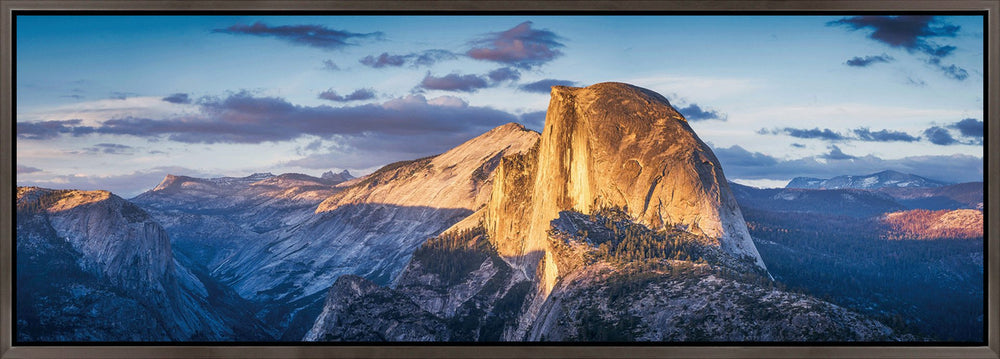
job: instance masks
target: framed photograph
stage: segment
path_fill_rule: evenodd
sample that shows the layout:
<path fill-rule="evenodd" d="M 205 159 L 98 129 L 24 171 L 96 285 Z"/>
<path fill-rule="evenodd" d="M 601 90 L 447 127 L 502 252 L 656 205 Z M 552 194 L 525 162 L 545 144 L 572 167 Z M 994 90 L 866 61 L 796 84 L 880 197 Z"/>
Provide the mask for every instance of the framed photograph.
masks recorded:
<path fill-rule="evenodd" d="M 7 1 L 3 6 L 2 178 L 0 229 L 0 357 L 763 357 L 998 357 L 997 206 L 997 76 L 997 1 L 905 2 L 485 2 L 41 2 Z"/>

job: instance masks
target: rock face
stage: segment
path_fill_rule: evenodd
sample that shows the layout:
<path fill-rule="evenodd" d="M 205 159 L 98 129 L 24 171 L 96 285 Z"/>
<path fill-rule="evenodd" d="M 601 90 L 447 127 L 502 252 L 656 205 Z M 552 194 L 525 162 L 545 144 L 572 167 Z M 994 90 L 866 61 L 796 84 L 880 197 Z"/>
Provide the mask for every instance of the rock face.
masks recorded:
<path fill-rule="evenodd" d="M 583 341 L 748 342 L 891 341 L 898 339 L 891 329 L 880 323 L 832 304 L 804 295 L 779 291 L 759 283 L 741 282 L 712 272 L 711 266 L 683 261 L 669 261 L 656 270 L 636 269 L 614 270 L 603 264 L 592 265 L 566 276 L 543 309 L 542 313 L 526 340 Z"/>
<path fill-rule="evenodd" d="M 660 95 L 648 90 L 621 83 L 603 83 L 584 88 L 554 86 L 536 159 L 524 158 L 504 161 L 497 177 L 505 179 L 503 184 L 495 186 L 486 216 L 486 228 L 503 256 L 510 258 L 525 272 L 533 274 L 539 260 L 547 257 L 546 230 L 561 210 L 573 210 L 584 213 L 603 207 L 622 207 L 639 222 L 652 228 L 679 228 L 704 236 L 733 256 L 750 258 L 762 268 L 763 264 L 748 234 L 742 215 L 714 154 L 693 132 L 683 117 Z M 559 270 L 546 259 L 543 276 L 544 292 L 551 291 Z"/>
<path fill-rule="evenodd" d="M 217 283 L 203 280 L 175 260 L 167 232 L 148 214 L 137 206 L 106 191 L 52 190 L 21 186 L 18 190 L 18 295 L 30 300 L 18 303 L 19 325 L 27 333 L 35 333 L 33 340 L 189 340 L 257 340 L 266 338 L 265 332 L 247 311 L 237 309 L 242 303 L 236 295 L 218 290 Z M 63 271 L 50 278 L 32 277 L 45 262 L 59 263 Z M 235 322 L 244 322 L 238 329 L 229 325 Z M 91 333 L 86 330 L 88 325 L 96 327 Z M 121 327 L 107 325 L 121 322 Z M 74 279 L 68 282 L 64 275 Z"/>
<path fill-rule="evenodd" d="M 512 123 L 494 129 L 440 155 L 388 165 L 368 176 L 343 182 L 335 182 L 350 175 L 345 173 L 317 178 L 298 174 L 258 175 L 242 178 L 204 179 L 169 177 L 154 190 L 134 199 L 164 222 L 180 247 L 197 262 L 206 264 L 206 272 L 244 297 L 261 304 L 259 314 L 283 339 L 300 340 L 322 309 L 325 291 L 343 274 L 357 275 L 382 285 L 390 284 L 403 269 L 415 249 L 428 238 L 435 236 L 480 209 L 488 199 L 494 171 L 502 157 L 524 151 L 537 141 L 538 133 Z"/>

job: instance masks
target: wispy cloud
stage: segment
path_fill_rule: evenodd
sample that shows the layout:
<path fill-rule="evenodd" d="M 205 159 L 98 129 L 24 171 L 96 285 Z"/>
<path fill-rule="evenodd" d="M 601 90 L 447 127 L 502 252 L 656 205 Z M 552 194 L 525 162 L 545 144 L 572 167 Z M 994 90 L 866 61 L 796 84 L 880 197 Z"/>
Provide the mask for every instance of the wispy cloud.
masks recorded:
<path fill-rule="evenodd" d="M 341 70 L 339 66 L 333 61 L 328 59 L 323 61 L 323 69 L 331 71 L 339 71 Z"/>
<path fill-rule="evenodd" d="M 852 130 L 856 136 L 858 140 L 876 142 L 892 142 L 896 141 L 907 142 L 914 142 L 919 140 L 919 137 L 913 136 L 901 131 L 893 131 L 885 129 L 878 131 L 871 131 L 868 127 L 863 127 Z"/>
<path fill-rule="evenodd" d="M 213 32 L 237 35 L 247 35 L 263 37 L 271 37 L 296 44 L 325 49 L 339 49 L 346 46 L 356 45 L 355 40 L 372 38 L 379 39 L 384 35 L 380 32 L 364 33 L 356 33 L 343 30 L 332 29 L 319 25 L 293 25 L 271 26 L 261 22 L 256 22 L 250 25 L 242 24 L 236 24 L 226 28 L 213 30 Z"/>
<path fill-rule="evenodd" d="M 852 67 L 867 67 L 873 64 L 878 63 L 886 63 L 890 62 L 894 60 L 891 56 L 884 54 L 880 55 L 859 57 L 854 57 L 846 61 L 845 64 Z"/>
<path fill-rule="evenodd" d="M 474 92 L 480 89 L 489 87 L 490 85 L 484 77 L 479 75 L 469 74 L 464 75 L 453 73 L 440 77 L 436 77 L 427 72 L 424 78 L 418 86 L 418 88 L 429 90 L 456 91 L 459 92 Z"/>
<path fill-rule="evenodd" d="M 433 49 L 415 53 L 396 55 L 390 54 L 385 52 L 377 56 L 369 55 L 359 60 L 360 64 L 373 68 L 396 67 L 401 67 L 408 64 L 414 67 L 425 66 L 430 66 L 440 61 L 456 59 L 458 56 L 450 51 L 438 49 Z"/>
<path fill-rule="evenodd" d="M 366 100 L 372 99 L 376 97 L 375 91 L 367 87 L 362 89 L 358 89 L 351 93 L 345 96 L 339 95 L 333 89 L 329 89 L 319 94 L 318 98 L 336 102 L 344 102 Z"/>
<path fill-rule="evenodd" d="M 542 65 L 562 55 L 558 48 L 565 46 L 557 40 L 562 39 L 550 30 L 532 29 L 532 21 L 526 21 L 510 29 L 500 32 L 492 33 L 472 42 L 473 47 L 465 53 L 471 58 L 501 63 L 519 68 L 528 69 Z"/>
<path fill-rule="evenodd" d="M 176 104 L 187 104 L 191 103 L 191 99 L 187 93 L 175 93 L 162 98 L 163 101 Z"/>
<path fill-rule="evenodd" d="M 780 129 L 775 129 L 771 130 L 765 129 L 761 129 L 757 132 L 760 134 L 786 134 L 791 137 L 807 139 L 818 139 L 834 141 L 839 141 L 847 139 L 844 135 L 827 128 L 823 129 L 816 128 L 810 129 L 803 129 L 787 127 Z"/>

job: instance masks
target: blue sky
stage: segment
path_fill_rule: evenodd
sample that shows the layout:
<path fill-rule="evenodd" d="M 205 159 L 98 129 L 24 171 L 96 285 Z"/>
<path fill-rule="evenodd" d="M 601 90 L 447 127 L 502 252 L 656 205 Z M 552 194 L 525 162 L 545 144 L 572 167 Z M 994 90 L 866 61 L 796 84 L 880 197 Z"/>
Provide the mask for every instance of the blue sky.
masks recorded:
<path fill-rule="evenodd" d="M 346 169 L 361 176 L 387 163 L 439 153 L 494 127 L 513 120 L 540 131 L 551 84 L 584 86 L 605 81 L 626 82 L 660 92 L 686 116 L 699 136 L 713 147 L 729 180 L 760 186 L 781 186 L 795 176 L 828 177 L 892 169 L 952 182 L 983 180 L 983 24 L 980 16 L 288 16 L 18 16 L 16 24 L 17 184 L 61 188 L 107 189 L 129 198 L 153 187 L 168 173 L 196 176 L 244 176 L 254 172 L 317 174 Z"/>

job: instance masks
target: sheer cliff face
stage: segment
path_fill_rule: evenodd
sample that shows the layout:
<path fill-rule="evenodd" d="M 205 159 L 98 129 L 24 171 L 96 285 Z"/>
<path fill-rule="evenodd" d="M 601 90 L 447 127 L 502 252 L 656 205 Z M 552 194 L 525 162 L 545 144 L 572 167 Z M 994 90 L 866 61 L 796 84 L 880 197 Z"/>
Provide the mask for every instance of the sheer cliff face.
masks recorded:
<path fill-rule="evenodd" d="M 554 87 L 536 158 L 505 159 L 497 175 L 505 182 L 494 187 L 485 224 L 502 255 L 513 259 L 525 271 L 532 272 L 538 260 L 547 256 L 546 232 L 560 210 L 574 210 L 584 214 L 601 207 L 622 207 L 638 222 L 653 228 L 675 227 L 706 236 L 706 241 L 739 258 L 748 257 L 761 267 L 765 267 L 751 240 L 741 213 L 714 154 L 695 134 L 682 116 L 661 96 L 651 91 L 622 83 L 601 83 L 586 88 Z M 547 260 L 542 275 L 549 289 L 554 283 L 556 273 L 552 262 Z M 529 205 L 518 205 L 527 198 Z"/>

